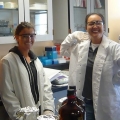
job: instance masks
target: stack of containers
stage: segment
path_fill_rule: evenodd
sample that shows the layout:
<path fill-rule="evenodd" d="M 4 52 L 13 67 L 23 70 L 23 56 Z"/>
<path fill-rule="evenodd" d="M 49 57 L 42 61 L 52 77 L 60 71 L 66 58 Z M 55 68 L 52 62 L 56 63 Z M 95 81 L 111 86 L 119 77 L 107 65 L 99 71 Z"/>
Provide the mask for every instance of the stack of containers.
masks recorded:
<path fill-rule="evenodd" d="M 51 60 L 49 60 L 47 56 L 38 56 L 38 57 L 44 66 L 45 65 L 51 65 L 52 64 Z"/>
<path fill-rule="evenodd" d="M 58 58 L 60 55 L 60 45 L 61 44 L 57 43 L 55 44 L 57 53 L 58 53 Z"/>
<path fill-rule="evenodd" d="M 58 62 L 61 63 L 66 63 L 67 59 L 69 61 L 70 58 L 69 57 L 61 56 L 60 53 L 60 45 L 62 44 L 59 43 L 57 43 L 55 44 L 58 55 Z"/>
<path fill-rule="evenodd" d="M 45 56 L 40 56 L 38 57 L 44 66 L 46 65 L 57 64 L 58 64 L 58 60 L 57 57 L 58 59 L 58 54 L 56 50 L 56 46 L 52 46 L 50 47 L 45 47 L 45 52 L 46 52 Z"/>
<path fill-rule="evenodd" d="M 45 47 L 46 55 L 48 58 L 49 59 L 51 59 L 53 65 L 54 64 L 58 64 L 58 60 L 57 57 L 58 59 L 58 54 L 56 50 L 56 46 L 51 46 L 53 47 Z"/>

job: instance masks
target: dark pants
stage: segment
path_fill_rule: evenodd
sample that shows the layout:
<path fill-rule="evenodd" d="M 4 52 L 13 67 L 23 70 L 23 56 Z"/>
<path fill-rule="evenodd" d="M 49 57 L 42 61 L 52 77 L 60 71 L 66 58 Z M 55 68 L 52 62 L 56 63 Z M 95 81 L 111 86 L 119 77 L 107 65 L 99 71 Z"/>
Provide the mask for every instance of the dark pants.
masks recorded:
<path fill-rule="evenodd" d="M 95 120 L 94 112 L 93 105 L 93 101 L 91 100 L 84 99 L 85 103 L 85 107 L 86 115 L 86 120 Z"/>
<path fill-rule="evenodd" d="M 8 115 L 3 105 L 1 106 L 0 107 L 0 120 L 11 120 Z"/>

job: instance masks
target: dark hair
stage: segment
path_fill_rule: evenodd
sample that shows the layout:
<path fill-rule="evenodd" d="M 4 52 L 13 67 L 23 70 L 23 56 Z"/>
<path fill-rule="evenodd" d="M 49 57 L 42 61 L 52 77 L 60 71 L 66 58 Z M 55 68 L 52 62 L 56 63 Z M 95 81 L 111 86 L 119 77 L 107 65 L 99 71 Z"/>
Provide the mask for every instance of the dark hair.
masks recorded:
<path fill-rule="evenodd" d="M 105 20 L 103 15 L 99 13 L 90 13 L 86 15 L 85 22 L 85 26 L 87 26 L 87 22 L 89 17 L 92 15 L 96 15 L 100 16 L 103 22 L 103 24 L 105 24 Z"/>
<path fill-rule="evenodd" d="M 35 32 L 35 29 L 33 25 L 31 23 L 27 22 L 21 22 L 17 27 L 15 31 L 15 35 L 19 35 L 20 32 L 25 28 L 33 28 Z"/>

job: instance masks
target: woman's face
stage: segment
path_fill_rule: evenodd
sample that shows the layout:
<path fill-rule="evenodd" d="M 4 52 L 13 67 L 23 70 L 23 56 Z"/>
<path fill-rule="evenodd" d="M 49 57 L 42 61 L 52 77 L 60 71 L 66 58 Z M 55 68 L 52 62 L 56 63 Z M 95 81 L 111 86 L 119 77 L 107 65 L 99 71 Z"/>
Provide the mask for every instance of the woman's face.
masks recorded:
<path fill-rule="evenodd" d="M 101 39 L 103 35 L 104 31 L 104 27 L 103 22 L 101 17 L 95 14 L 96 15 L 91 15 L 88 19 L 87 21 L 87 25 L 86 29 L 89 34 L 92 40 L 93 39 L 97 39 L 95 40 L 100 39 Z"/>
<path fill-rule="evenodd" d="M 35 32 L 33 28 L 25 28 L 19 33 L 20 34 L 15 36 L 15 37 L 18 43 L 18 47 L 22 49 L 23 50 L 29 50 L 32 46 L 34 44 L 35 38 Z"/>

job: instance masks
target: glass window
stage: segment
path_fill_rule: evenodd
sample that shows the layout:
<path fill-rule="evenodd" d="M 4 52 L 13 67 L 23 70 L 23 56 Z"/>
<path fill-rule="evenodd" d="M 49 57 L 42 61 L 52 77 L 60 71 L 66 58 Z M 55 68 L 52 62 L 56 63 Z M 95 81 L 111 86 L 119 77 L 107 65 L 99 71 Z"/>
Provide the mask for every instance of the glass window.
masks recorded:
<path fill-rule="evenodd" d="M 48 19 L 47 4 L 47 0 L 39 0 L 39 2 L 36 0 L 32 1 L 34 0 L 30 0 L 30 21 L 35 27 L 36 33 L 37 35 L 41 35 L 48 34 Z"/>

